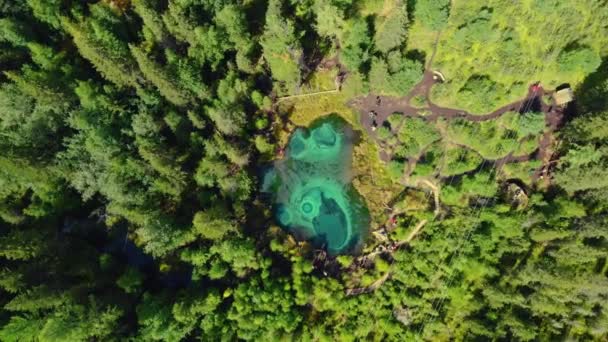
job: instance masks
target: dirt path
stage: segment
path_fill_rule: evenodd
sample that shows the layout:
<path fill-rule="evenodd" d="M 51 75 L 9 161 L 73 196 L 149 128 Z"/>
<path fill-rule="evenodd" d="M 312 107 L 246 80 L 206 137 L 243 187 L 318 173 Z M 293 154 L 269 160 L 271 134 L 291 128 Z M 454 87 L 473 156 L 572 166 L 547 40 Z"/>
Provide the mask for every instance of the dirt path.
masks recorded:
<path fill-rule="evenodd" d="M 348 104 L 359 112 L 362 124 L 373 137 L 372 121 L 368 114 L 372 111 L 376 113 L 376 122 L 380 127 L 392 113 L 400 113 L 404 116 L 409 117 L 421 117 L 427 120 L 434 121 L 440 118 L 450 119 L 461 118 L 469 121 L 478 122 L 495 119 L 508 112 L 517 111 L 523 108 L 530 107 L 530 103 L 540 96 L 545 95 L 549 95 L 552 93 L 543 91 L 540 93 L 530 90 L 522 100 L 516 101 L 503 106 L 489 113 L 480 115 L 470 113 L 464 110 L 444 107 L 434 104 L 429 98 L 430 89 L 435 82 L 433 72 L 427 69 L 420 83 L 417 84 L 407 96 L 399 98 L 369 95 L 349 102 Z M 428 103 L 428 107 L 417 108 L 410 105 L 410 99 L 420 95 L 425 96 Z M 420 115 L 421 111 L 429 113 L 428 115 Z"/>
<path fill-rule="evenodd" d="M 441 35 L 441 31 L 436 35 L 432 53 L 427 64 L 422 78 L 411 90 L 406 96 L 396 98 L 384 96 L 369 95 L 349 101 L 348 105 L 358 111 L 362 125 L 372 137 L 378 141 L 376 133 L 373 127 L 374 120 L 378 128 L 382 126 L 389 116 L 394 113 L 399 113 L 407 117 L 420 117 L 430 121 L 435 121 L 440 118 L 444 118 L 448 120 L 459 118 L 475 122 L 493 120 L 508 112 L 519 111 L 523 108 L 534 108 L 545 114 L 545 120 L 549 128 L 540 141 L 538 151 L 528 156 L 514 156 L 510 154 L 496 161 L 497 166 L 512 162 L 527 161 L 533 158 L 541 159 L 543 165 L 535 174 L 532 180 L 538 179 L 550 166 L 554 141 L 553 134 L 560 126 L 563 121 L 563 111 L 557 107 L 555 103 L 547 104 L 542 101 L 542 96 L 553 95 L 553 91 L 547 91 L 540 86 L 536 88 L 530 86 L 526 95 L 520 100 L 505 105 L 489 113 L 479 115 L 470 113 L 464 110 L 439 106 L 432 101 L 430 96 L 432 87 L 438 80 L 432 69 L 433 62 L 437 52 Z M 411 100 L 417 96 L 425 97 L 427 107 L 418 108 L 411 105 Z M 381 160 L 388 161 L 393 157 L 382 147 L 380 154 Z M 410 172 L 418 160 L 409 158 L 407 168 Z M 374 119 L 369 116 L 370 112 L 374 113 Z"/>
<path fill-rule="evenodd" d="M 546 123 L 549 129 L 542 137 L 539 144 L 539 149 L 537 157 L 541 162 L 542 166 L 535 172 L 532 178 L 535 183 L 543 179 L 548 186 L 549 178 L 544 176 L 548 176 L 552 168 L 555 167 L 555 160 L 553 160 L 556 148 L 557 142 L 554 136 L 554 132 L 561 128 L 564 121 L 565 116 L 562 110 L 561 110 L 552 104 L 547 110 L 546 119 Z"/>
<path fill-rule="evenodd" d="M 437 216 L 440 212 L 440 203 L 439 194 L 440 192 L 438 187 L 427 179 L 423 179 L 418 182 L 418 184 L 422 183 L 423 184 L 430 188 L 433 193 L 434 200 L 435 206 L 434 214 Z"/>
<path fill-rule="evenodd" d="M 425 219 L 419 222 L 406 239 L 392 244 L 388 249 L 371 253 L 365 256 L 366 260 L 371 260 L 376 256 L 380 254 L 387 253 L 391 253 L 396 250 L 403 246 L 408 244 L 421 232 L 423 227 L 429 222 Z M 375 281 L 367 287 L 354 288 L 350 289 L 346 289 L 345 294 L 348 296 L 352 296 L 372 292 L 379 288 L 384 282 L 390 278 L 394 266 L 395 265 L 391 264 L 390 269 L 380 278 Z"/>
<path fill-rule="evenodd" d="M 533 181 L 537 180 L 548 171 L 553 153 L 553 146 L 555 142 L 553 134 L 562 124 L 564 116 L 562 110 L 553 103 L 547 104 L 542 101 L 540 97 L 553 94 L 541 88 L 534 90 L 530 87 L 527 94 L 522 99 L 503 106 L 489 113 L 480 115 L 472 114 L 464 110 L 442 107 L 432 102 L 429 97 L 431 88 L 436 82 L 432 70 L 427 69 L 424 73 L 422 80 L 412 89 L 408 95 L 400 98 L 370 95 L 352 100 L 348 104 L 359 112 L 361 123 L 371 136 L 377 139 L 376 132 L 372 129 L 373 121 L 368 114 L 373 111 L 375 115 L 375 120 L 378 127 L 382 125 L 392 113 L 399 113 L 406 117 L 419 117 L 432 122 L 440 118 L 449 120 L 460 118 L 470 121 L 479 122 L 496 119 L 508 112 L 519 111 L 523 108 L 534 108 L 544 113 L 548 129 L 541 139 L 537 152 L 524 156 L 514 156 L 510 154 L 496 161 L 498 167 L 507 163 L 528 161 L 534 158 L 541 160 L 543 166 L 537 170 L 533 177 Z M 425 96 L 428 106 L 420 108 L 413 107 L 409 102 L 416 96 Z M 391 159 L 391 155 L 382 148 L 381 159 L 387 161 Z M 408 164 L 408 170 L 416 164 L 416 160 L 409 159 Z"/>
<path fill-rule="evenodd" d="M 380 278 L 375 281 L 370 285 L 366 287 L 358 288 L 348 289 L 347 288 L 345 292 L 346 296 L 353 296 L 365 293 L 369 293 L 374 291 L 380 287 L 390 276 L 392 272 L 389 270 Z"/>
<path fill-rule="evenodd" d="M 285 100 L 296 98 L 312 96 L 322 94 L 335 93 L 339 92 L 339 89 L 334 89 L 330 90 L 316 92 L 303 94 L 292 95 L 281 97 L 277 99 L 276 103 L 279 103 Z"/>
<path fill-rule="evenodd" d="M 396 244 L 397 248 L 405 244 L 408 244 L 417 236 L 428 221 L 428 220 L 425 219 L 418 223 L 418 224 L 408 236 L 406 239 Z"/>

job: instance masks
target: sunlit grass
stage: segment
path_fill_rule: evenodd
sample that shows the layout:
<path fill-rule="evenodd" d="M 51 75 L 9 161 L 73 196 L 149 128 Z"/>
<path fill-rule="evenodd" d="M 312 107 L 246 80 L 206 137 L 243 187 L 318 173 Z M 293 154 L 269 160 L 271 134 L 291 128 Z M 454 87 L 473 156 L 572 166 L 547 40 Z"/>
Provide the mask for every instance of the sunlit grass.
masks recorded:
<path fill-rule="evenodd" d="M 597 53 L 604 51 L 606 29 L 599 26 L 601 22 L 593 13 L 599 13 L 596 7 L 601 5 L 585 1 L 568 4 L 564 2 L 557 4 L 537 2 L 533 5 L 500 1 L 492 1 L 482 4 L 478 2 L 457 1 L 452 3 L 449 22 L 441 35 L 432 69 L 441 71 L 447 78 L 447 83 L 433 89 L 432 100 L 439 105 L 466 110 L 478 114 L 486 113 L 525 96 L 529 84 L 539 80 L 546 89 L 553 89 L 560 84 L 567 83 L 574 87 L 584 80 L 589 71 L 579 68 L 567 69 L 559 59 L 559 55 L 573 40 L 580 46 L 587 46 Z M 479 93 L 476 98 L 461 92 L 468 80 L 474 75 L 488 75 L 496 84 L 496 89 L 490 91 L 490 98 L 484 99 L 485 94 Z M 409 47 L 423 51 L 430 57 L 435 36 L 415 22 L 410 31 Z M 492 8 L 491 13 L 486 15 L 487 23 L 483 28 L 478 18 L 482 17 L 483 7 Z M 466 28 L 475 25 L 481 26 L 470 30 Z"/>
<path fill-rule="evenodd" d="M 341 116 L 345 120 L 355 127 L 361 127 L 354 112 L 346 104 L 347 98 L 341 93 L 331 93 L 314 95 L 289 99 L 282 101 L 279 105 L 280 113 L 289 113 L 289 118 L 296 126 L 307 126 L 312 122 L 317 119 L 328 114 L 335 113 Z"/>

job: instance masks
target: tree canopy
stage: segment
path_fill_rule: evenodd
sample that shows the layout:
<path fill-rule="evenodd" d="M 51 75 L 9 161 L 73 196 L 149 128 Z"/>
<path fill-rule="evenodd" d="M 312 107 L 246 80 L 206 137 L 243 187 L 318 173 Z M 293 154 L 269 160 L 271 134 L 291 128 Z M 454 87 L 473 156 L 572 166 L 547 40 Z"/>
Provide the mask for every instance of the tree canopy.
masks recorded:
<path fill-rule="evenodd" d="M 608 61 L 608 8 L 605 0 L 554 1 L 342 0 L 111 0 L 89 1 L 47 0 L 0 0 L 0 341 L 292 341 L 521 341 L 604 341 L 608 339 Z M 269 167 L 299 148 L 288 139 L 297 127 L 318 125 L 321 118 L 352 126 L 352 155 L 344 156 L 348 187 L 339 189 L 360 200 L 354 208 L 370 216 L 369 228 L 347 254 L 335 255 L 299 232 L 283 228 L 266 187 L 275 195 Z M 551 96 L 560 88 L 572 87 L 576 101 L 559 107 Z M 308 163 L 286 164 L 283 177 L 297 177 L 292 167 L 313 168 Z M 328 217 L 335 200 L 321 197 Z M 330 138 L 316 146 L 320 152 L 332 143 Z"/>

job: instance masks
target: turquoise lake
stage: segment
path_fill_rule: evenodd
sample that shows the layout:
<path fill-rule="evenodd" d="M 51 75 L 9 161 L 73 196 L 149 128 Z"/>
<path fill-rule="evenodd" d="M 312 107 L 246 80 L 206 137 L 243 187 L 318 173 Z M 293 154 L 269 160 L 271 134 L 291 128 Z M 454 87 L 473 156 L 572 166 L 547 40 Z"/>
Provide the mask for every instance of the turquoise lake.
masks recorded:
<path fill-rule="evenodd" d="M 361 244 L 369 225 L 369 214 L 363 200 L 350 183 L 351 179 L 352 149 L 356 134 L 347 123 L 335 116 L 329 116 L 315 122 L 308 128 L 297 128 L 291 136 L 283 159 L 276 161 L 271 169 L 264 176 L 262 191 L 272 194 L 275 218 L 279 225 L 290 232 L 298 239 L 311 241 L 316 247 L 324 248 L 331 254 L 341 254 L 355 251 Z"/>

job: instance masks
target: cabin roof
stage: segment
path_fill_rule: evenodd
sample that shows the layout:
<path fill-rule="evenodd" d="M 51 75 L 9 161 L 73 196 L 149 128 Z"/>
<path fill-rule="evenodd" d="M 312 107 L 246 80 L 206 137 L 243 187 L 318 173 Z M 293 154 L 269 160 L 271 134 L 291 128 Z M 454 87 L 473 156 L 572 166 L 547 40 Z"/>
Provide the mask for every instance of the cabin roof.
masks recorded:
<path fill-rule="evenodd" d="M 554 93 L 553 97 L 555 100 L 557 105 L 563 105 L 568 103 L 574 100 L 574 96 L 573 92 L 571 88 L 566 88 L 558 91 Z"/>

